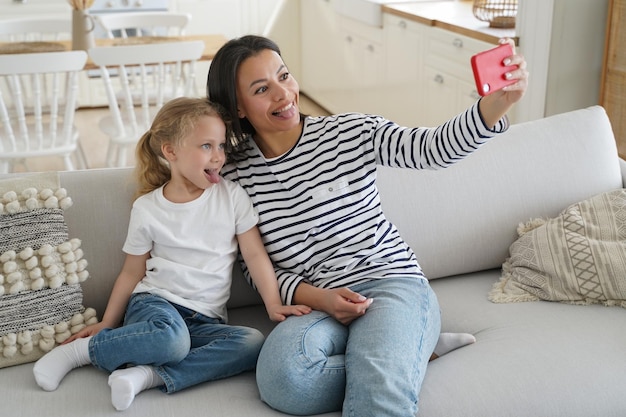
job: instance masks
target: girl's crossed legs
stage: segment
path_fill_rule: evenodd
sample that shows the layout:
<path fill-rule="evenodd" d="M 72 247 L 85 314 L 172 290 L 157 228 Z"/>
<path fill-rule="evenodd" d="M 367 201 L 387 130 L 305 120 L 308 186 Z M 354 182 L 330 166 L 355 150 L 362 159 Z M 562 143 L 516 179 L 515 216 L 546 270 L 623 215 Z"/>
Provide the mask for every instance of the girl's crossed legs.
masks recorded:
<path fill-rule="evenodd" d="M 123 326 L 113 329 L 104 329 L 93 337 L 77 340 L 54 349 L 38 361 L 33 370 L 38 384 L 47 390 L 54 390 L 69 370 L 90 363 L 99 368 L 113 373 L 109 378 L 114 406 L 119 410 L 127 408 L 132 402 L 136 394 L 145 389 L 160 386 L 163 391 L 171 393 L 202 382 L 228 377 L 254 368 L 263 340 L 262 334 L 255 329 L 223 324 L 219 319 L 211 318 L 171 303 L 158 296 L 147 293 L 134 294 L 128 306 Z"/>

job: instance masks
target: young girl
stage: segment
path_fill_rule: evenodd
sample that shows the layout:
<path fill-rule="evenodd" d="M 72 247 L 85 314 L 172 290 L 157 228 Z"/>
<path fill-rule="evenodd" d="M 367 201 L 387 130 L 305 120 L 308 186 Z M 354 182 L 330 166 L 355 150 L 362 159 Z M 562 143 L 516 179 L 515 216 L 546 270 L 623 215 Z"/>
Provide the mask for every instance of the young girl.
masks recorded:
<path fill-rule="evenodd" d="M 256 329 L 227 325 L 226 303 L 229 297 L 232 267 L 239 248 L 272 321 L 281 321 L 290 315 L 308 314 L 311 310 L 303 305 L 283 306 L 278 292 L 277 279 L 256 227 L 258 217 L 247 195 L 239 185 L 220 178 L 219 173 L 226 159 L 228 130 L 216 107 L 205 99 L 179 98 L 165 104 L 156 116 L 151 128 L 139 141 L 136 152 L 139 195 L 132 208 L 127 238 L 123 248 L 127 258 L 117 279 L 101 322 L 87 327 L 41 358 L 33 367 L 37 385 L 48 391 L 55 390 L 65 375 L 74 368 L 89 364 L 112 373 L 109 378 L 113 405 L 118 410 L 128 409 L 137 393 L 158 386 L 165 392 L 172 393 L 202 382 L 223 378 L 254 369 L 264 338 Z"/>

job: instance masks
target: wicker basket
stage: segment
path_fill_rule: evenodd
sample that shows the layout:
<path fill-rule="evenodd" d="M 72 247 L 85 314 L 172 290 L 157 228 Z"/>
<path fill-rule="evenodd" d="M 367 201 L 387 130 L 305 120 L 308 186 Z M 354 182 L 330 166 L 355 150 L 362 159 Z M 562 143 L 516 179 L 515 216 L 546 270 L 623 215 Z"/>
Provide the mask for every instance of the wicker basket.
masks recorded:
<path fill-rule="evenodd" d="M 499 28 L 511 28 L 515 27 L 515 19 L 517 12 L 518 0 L 473 0 L 473 13 L 475 17 L 482 21 L 489 22 L 490 27 Z"/>

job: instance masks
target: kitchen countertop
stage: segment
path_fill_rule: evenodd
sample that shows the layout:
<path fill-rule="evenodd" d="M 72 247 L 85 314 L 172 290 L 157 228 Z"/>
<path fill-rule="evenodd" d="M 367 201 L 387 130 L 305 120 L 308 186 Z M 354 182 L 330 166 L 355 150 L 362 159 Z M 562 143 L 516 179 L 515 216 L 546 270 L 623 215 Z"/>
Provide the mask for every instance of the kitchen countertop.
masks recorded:
<path fill-rule="evenodd" d="M 444 29 L 483 41 L 496 44 L 500 38 L 511 37 L 518 45 L 518 39 L 515 34 L 515 28 L 509 29 L 493 28 L 489 27 L 489 23 L 478 20 L 472 13 L 473 1 L 463 1 L 459 0 L 453 1 L 446 1 L 419 2 L 409 3 L 393 3 L 382 5 L 382 12 L 391 14 L 405 18 L 419 23 Z"/>

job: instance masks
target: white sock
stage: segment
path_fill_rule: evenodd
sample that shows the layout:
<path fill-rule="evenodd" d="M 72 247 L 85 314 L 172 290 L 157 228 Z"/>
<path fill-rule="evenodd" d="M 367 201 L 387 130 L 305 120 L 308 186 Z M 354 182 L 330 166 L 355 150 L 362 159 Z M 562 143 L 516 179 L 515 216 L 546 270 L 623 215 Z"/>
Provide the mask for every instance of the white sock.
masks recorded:
<path fill-rule="evenodd" d="M 440 357 L 454 350 L 459 348 L 476 342 L 475 338 L 472 334 L 464 333 L 441 333 L 439 337 L 438 341 L 433 353 Z"/>
<path fill-rule="evenodd" d="M 111 395 L 112 403 L 116 410 L 121 411 L 126 410 L 132 403 L 136 395 L 145 390 L 164 385 L 164 381 L 155 370 L 152 366 L 141 365 L 114 371 L 109 377 L 108 383 L 111 388 Z"/>
<path fill-rule="evenodd" d="M 43 389 L 47 391 L 52 391 L 56 390 L 60 382 L 68 372 L 75 368 L 83 366 L 91 363 L 89 356 L 89 342 L 91 337 L 77 339 L 67 344 L 58 346 L 49 352 L 37 361 L 34 366 L 33 371 L 37 384 Z"/>

